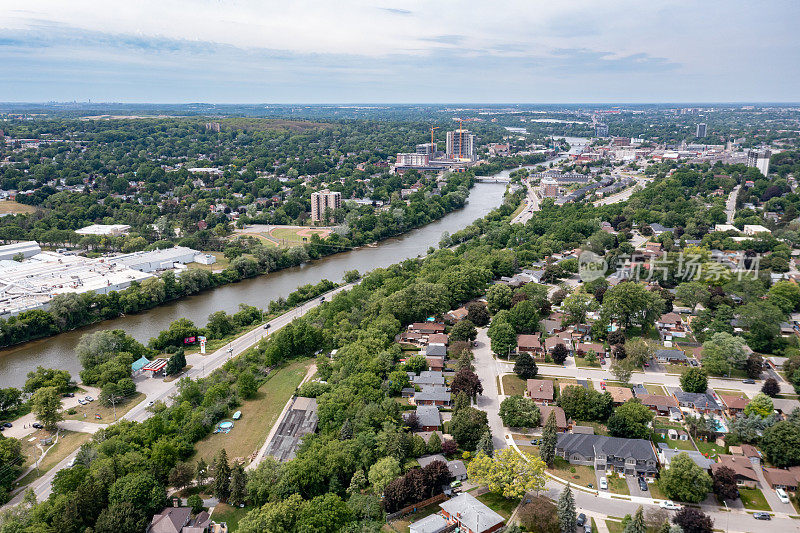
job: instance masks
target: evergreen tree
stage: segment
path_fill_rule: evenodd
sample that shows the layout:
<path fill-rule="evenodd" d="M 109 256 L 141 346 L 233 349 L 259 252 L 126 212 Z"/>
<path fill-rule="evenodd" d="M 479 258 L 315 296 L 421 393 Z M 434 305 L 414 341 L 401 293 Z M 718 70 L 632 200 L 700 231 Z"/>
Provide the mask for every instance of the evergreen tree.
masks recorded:
<path fill-rule="evenodd" d="M 456 396 L 453 411 L 454 414 L 458 412 L 461 408 L 468 407 L 471 405 L 470 400 L 466 392 L 462 391 L 456 394 Z"/>
<path fill-rule="evenodd" d="M 232 470 L 230 482 L 230 494 L 229 501 L 234 505 L 238 505 L 244 503 L 246 498 L 246 486 L 247 478 L 243 466 L 238 462 L 236 462 Z"/>
<path fill-rule="evenodd" d="M 483 451 L 487 456 L 492 457 L 494 450 L 491 432 L 486 430 L 481 438 L 476 449 L 476 452 Z"/>
<path fill-rule="evenodd" d="M 199 486 L 200 485 L 204 485 L 208 477 L 208 465 L 202 457 L 196 464 L 195 471 L 195 478 Z"/>
<path fill-rule="evenodd" d="M 429 454 L 437 454 L 442 452 L 442 448 L 441 439 L 438 432 L 433 432 L 428 441 L 427 445 L 427 449 Z"/>
<path fill-rule="evenodd" d="M 647 533 L 647 527 L 644 520 L 642 505 L 637 510 L 630 521 L 626 525 L 623 533 Z"/>
<path fill-rule="evenodd" d="M 576 513 L 574 497 L 569 484 L 566 487 L 562 492 L 557 503 L 557 512 L 562 533 L 574 533 L 576 526 Z"/>
<path fill-rule="evenodd" d="M 352 439 L 353 435 L 353 429 L 351 424 L 350 419 L 346 419 L 342 426 L 340 430 L 340 440 L 347 440 Z"/>
<path fill-rule="evenodd" d="M 214 470 L 213 493 L 220 501 L 226 501 L 230 495 L 230 479 L 231 471 L 227 457 L 226 451 L 223 447 L 216 457 L 214 463 Z"/>
<path fill-rule="evenodd" d="M 367 478 L 362 469 L 358 469 L 353 475 L 349 486 L 347 490 L 347 495 L 351 496 L 355 494 L 359 494 L 368 486 L 368 482 Z"/>
<path fill-rule="evenodd" d="M 558 431 L 556 417 L 554 411 L 551 411 L 543 429 L 542 439 L 540 445 L 539 452 L 542 459 L 548 466 L 552 466 L 555 456 L 555 450 L 557 442 L 557 437 Z"/>

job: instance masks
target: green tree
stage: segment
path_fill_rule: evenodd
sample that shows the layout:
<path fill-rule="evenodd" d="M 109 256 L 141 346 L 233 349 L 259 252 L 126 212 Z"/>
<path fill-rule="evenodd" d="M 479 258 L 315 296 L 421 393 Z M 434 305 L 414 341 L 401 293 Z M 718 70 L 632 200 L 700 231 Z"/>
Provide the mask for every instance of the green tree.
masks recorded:
<path fill-rule="evenodd" d="M 57 392 L 62 393 L 68 391 L 70 387 L 71 377 L 68 371 L 59 370 L 37 366 L 36 370 L 29 372 L 23 389 L 25 393 L 33 394 L 37 390 L 44 387 L 52 387 L 56 388 Z"/>
<path fill-rule="evenodd" d="M 618 381 L 624 384 L 630 383 L 630 379 L 632 374 L 632 370 L 629 364 L 623 361 L 618 361 L 613 363 L 610 370 L 615 377 Z"/>
<path fill-rule="evenodd" d="M 623 533 L 647 533 L 647 527 L 645 523 L 643 511 L 643 507 L 639 506 L 630 521 L 628 521 L 624 528 Z"/>
<path fill-rule="evenodd" d="M 468 319 L 464 319 L 455 324 L 455 325 L 452 329 L 449 337 L 450 341 L 474 341 L 477 336 L 477 330 L 474 324 L 471 323 Z"/>
<path fill-rule="evenodd" d="M 688 369 L 681 375 L 680 380 L 681 387 L 685 392 L 700 393 L 705 393 L 708 387 L 708 377 L 706 371 L 701 368 L 694 367 Z"/>
<path fill-rule="evenodd" d="M 509 356 L 511 352 L 515 350 L 517 345 L 517 334 L 513 327 L 507 323 L 501 323 L 490 328 L 489 335 L 491 342 L 491 348 L 494 353 L 504 356 Z"/>
<path fill-rule="evenodd" d="M 167 375 L 174 375 L 180 373 L 186 365 L 186 361 L 183 349 L 179 349 L 177 352 L 172 355 L 168 361 L 165 371 Z"/>
<path fill-rule="evenodd" d="M 685 305 L 691 307 L 693 313 L 698 303 L 707 302 L 710 297 L 710 293 L 706 285 L 697 281 L 690 281 L 679 284 L 676 288 L 676 298 Z"/>
<path fill-rule="evenodd" d="M 215 457 L 213 467 L 213 473 L 214 477 L 212 485 L 212 491 L 215 497 L 221 501 L 226 502 L 231 494 L 231 469 L 228 460 L 226 451 L 223 447 Z"/>
<path fill-rule="evenodd" d="M 726 332 L 720 332 L 714 334 L 711 338 L 703 343 L 702 354 L 704 364 L 707 358 L 712 359 L 718 358 L 726 361 L 732 366 L 739 369 L 743 369 L 747 361 L 748 353 L 744 340 L 740 337 L 732 335 Z"/>
<path fill-rule="evenodd" d="M 513 498 L 520 499 L 528 493 L 543 490 L 545 483 L 544 470 L 545 466 L 541 459 L 526 454 L 525 458 L 508 446 L 496 453 L 491 457 L 479 451 L 467 466 L 468 476 L 475 482 L 485 484 L 489 490 L 507 498 Z"/>
<path fill-rule="evenodd" d="M 492 456 L 494 452 L 494 448 L 493 439 L 490 431 L 487 430 L 482 436 L 478 443 L 476 448 L 476 452 L 482 452 L 488 456 Z"/>
<path fill-rule="evenodd" d="M 137 508 L 135 505 L 129 502 L 115 503 L 104 509 L 100 514 L 94 526 L 93 531 L 97 533 L 138 533 L 146 529 L 149 518 L 142 509 Z"/>
<path fill-rule="evenodd" d="M 202 497 L 198 494 L 193 494 L 188 497 L 186 502 L 188 506 L 192 509 L 192 513 L 197 514 L 201 512 L 205 509 Z"/>
<path fill-rule="evenodd" d="M 572 533 L 575 531 L 577 518 L 576 514 L 574 497 L 569 483 L 562 491 L 557 504 L 557 513 L 562 533 Z"/>
<path fill-rule="evenodd" d="M 652 344 L 645 339 L 641 338 L 634 338 L 624 344 L 626 359 L 631 367 L 640 368 L 652 359 L 655 351 Z"/>
<path fill-rule="evenodd" d="M 589 312 L 597 310 L 599 306 L 596 300 L 590 295 L 583 292 L 575 292 L 565 298 L 561 305 L 562 310 L 566 313 L 566 321 L 571 324 L 577 324 L 584 323 Z"/>
<path fill-rule="evenodd" d="M 442 445 L 440 436 L 439 436 L 438 432 L 434 432 L 429 438 L 427 445 L 429 455 L 430 454 L 437 454 L 441 453 L 442 449 Z"/>
<path fill-rule="evenodd" d="M 517 516 L 522 526 L 528 531 L 535 531 L 538 533 L 560 533 L 561 530 L 558 519 L 557 508 L 550 500 L 543 496 L 536 496 L 529 499 L 526 498 L 517 511 Z M 508 527 L 505 532 L 511 533 Z M 521 529 L 518 533 L 522 533 Z"/>
<path fill-rule="evenodd" d="M 786 280 L 781 280 L 772 285 L 768 291 L 768 300 L 773 303 L 783 312 L 787 314 L 800 310 L 800 287 L 794 282 Z"/>
<path fill-rule="evenodd" d="M 499 411 L 499 415 L 505 426 L 519 428 L 534 428 L 539 426 L 541 415 L 539 409 L 531 399 L 517 395 L 513 395 L 505 398 L 501 403 Z"/>
<path fill-rule="evenodd" d="M 400 476 L 401 472 L 399 461 L 394 457 L 390 456 L 381 458 L 374 464 L 370 468 L 367 477 L 376 495 L 381 495 L 388 484 L 395 479 Z"/>
<path fill-rule="evenodd" d="M 502 309 L 508 309 L 511 307 L 513 294 L 511 288 L 507 285 L 498 283 L 493 285 L 487 290 L 486 297 L 488 304 L 489 311 L 495 313 Z"/>
<path fill-rule="evenodd" d="M 648 425 L 654 418 L 653 412 L 636 399 L 632 399 L 617 407 L 609 418 L 607 426 L 611 435 L 616 437 L 645 439 L 649 437 L 649 429 Z"/>
<path fill-rule="evenodd" d="M 781 421 L 764 430 L 763 435 L 759 443 L 760 448 L 764 453 L 769 462 L 778 467 L 787 467 L 800 465 L 800 426 L 788 421 Z"/>
<path fill-rule="evenodd" d="M 712 479 L 704 469 L 695 464 L 688 454 L 680 453 L 671 460 L 669 468 L 661 470 L 659 482 L 659 487 L 668 498 L 686 502 L 697 503 L 703 501 L 712 487 Z"/>
<path fill-rule="evenodd" d="M 34 394 L 31 400 L 31 409 L 39 421 L 48 429 L 54 429 L 59 421 L 63 420 L 63 415 L 61 411 L 61 397 L 56 387 L 44 387 L 37 390 Z"/>
<path fill-rule="evenodd" d="M 254 397 L 258 390 L 258 385 L 255 377 L 249 370 L 241 373 L 237 379 L 237 390 L 241 398 L 246 400 Z"/>
<path fill-rule="evenodd" d="M 244 503 L 247 496 L 247 492 L 246 488 L 247 482 L 247 477 L 243 467 L 240 462 L 235 462 L 231 471 L 230 486 L 230 491 L 229 502 L 234 505 L 238 505 Z"/>
<path fill-rule="evenodd" d="M 195 466 L 195 478 L 199 486 L 203 486 L 208 478 L 208 466 L 204 459 L 200 458 L 197 462 Z"/>
<path fill-rule="evenodd" d="M 633 282 L 623 282 L 607 290 L 603 298 L 602 314 L 605 319 L 617 322 L 627 329 L 634 325 L 638 325 L 646 329 L 662 314 L 664 306 L 664 300 L 656 294 L 646 289 L 643 285 Z"/>
<path fill-rule="evenodd" d="M 467 313 L 468 311 L 467 319 L 478 327 L 486 326 L 490 320 L 490 315 L 485 304 L 478 302 L 472 302 L 467 307 Z"/>
<path fill-rule="evenodd" d="M 744 415 L 747 416 L 755 414 L 763 418 L 773 414 L 774 407 L 772 399 L 764 393 L 759 393 L 745 406 Z"/>
<path fill-rule="evenodd" d="M 475 449 L 483 433 L 488 430 L 488 420 L 486 412 L 470 407 L 466 407 L 459 410 L 453 415 L 450 425 L 450 433 L 461 448 L 467 450 L 471 451 Z"/>
<path fill-rule="evenodd" d="M 514 373 L 521 379 L 526 380 L 535 378 L 538 373 L 538 367 L 534 359 L 526 352 L 522 352 L 517 356 L 514 368 Z"/>
<path fill-rule="evenodd" d="M 543 429 L 539 452 L 542 459 L 548 466 L 552 466 L 555 458 L 555 452 L 558 436 L 558 429 L 555 411 L 551 410 Z"/>

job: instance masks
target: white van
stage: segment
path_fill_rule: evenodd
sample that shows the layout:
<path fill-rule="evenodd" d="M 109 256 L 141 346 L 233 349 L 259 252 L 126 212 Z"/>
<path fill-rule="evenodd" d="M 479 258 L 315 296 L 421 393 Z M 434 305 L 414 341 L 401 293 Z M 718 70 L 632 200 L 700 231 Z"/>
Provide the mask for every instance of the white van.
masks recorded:
<path fill-rule="evenodd" d="M 605 476 L 602 476 L 600 479 L 599 483 L 600 485 L 600 489 L 605 490 L 609 489 L 608 488 L 608 485 L 607 480 Z"/>
<path fill-rule="evenodd" d="M 776 488 L 776 493 L 780 501 L 785 504 L 789 504 L 790 500 L 787 494 L 784 489 L 780 488 Z"/>

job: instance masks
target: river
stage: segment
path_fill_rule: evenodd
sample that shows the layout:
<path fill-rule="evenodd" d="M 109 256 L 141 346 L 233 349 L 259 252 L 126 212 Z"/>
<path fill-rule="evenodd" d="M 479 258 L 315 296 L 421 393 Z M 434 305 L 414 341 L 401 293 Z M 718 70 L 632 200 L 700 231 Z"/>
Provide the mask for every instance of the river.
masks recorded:
<path fill-rule="evenodd" d="M 356 269 L 363 273 L 381 267 L 385 267 L 403 260 L 426 254 L 429 247 L 437 247 L 443 232 L 455 233 L 501 204 L 506 183 L 476 183 L 472 189 L 466 206 L 436 221 L 396 238 L 384 240 L 374 247 L 365 247 L 337 254 L 293 268 L 286 269 L 224 286 L 163 305 L 145 312 L 122 317 L 36 341 L 23 344 L 0 351 L 0 387 L 22 387 L 27 373 L 38 365 L 68 370 L 76 380 L 81 367 L 73 351 L 83 334 L 105 329 L 122 329 L 144 344 L 178 318 L 186 317 L 200 325 L 204 325 L 209 314 L 216 311 L 236 312 L 240 303 L 266 308 L 271 300 L 286 296 L 300 285 L 319 282 L 322 278 L 340 282 L 346 270 Z M 498 177 L 508 176 L 510 170 L 499 172 Z"/>

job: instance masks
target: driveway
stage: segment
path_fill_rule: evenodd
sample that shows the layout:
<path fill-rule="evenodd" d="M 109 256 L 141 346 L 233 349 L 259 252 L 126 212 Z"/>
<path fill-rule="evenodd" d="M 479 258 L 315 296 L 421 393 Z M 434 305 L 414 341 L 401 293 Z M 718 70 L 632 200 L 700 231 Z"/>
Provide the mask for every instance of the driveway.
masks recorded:
<path fill-rule="evenodd" d="M 500 402 L 503 398 L 498 391 L 497 378 L 500 374 L 498 363 L 492 355 L 490 347 L 490 341 L 487 335 L 487 328 L 479 328 L 476 341 L 477 345 L 473 350 L 475 371 L 481 381 L 483 388 L 483 394 L 477 397 L 476 407 L 486 412 L 490 429 L 493 437 L 493 442 L 495 449 L 501 449 L 506 447 L 506 432 L 499 415 Z"/>
<path fill-rule="evenodd" d="M 642 491 L 639 486 L 638 479 L 636 476 L 626 476 L 626 480 L 630 495 L 638 497 L 651 498 L 650 491 Z"/>
<path fill-rule="evenodd" d="M 772 510 L 772 511 L 794 515 L 796 512 L 793 505 L 790 503 L 782 503 L 778 497 L 774 489 L 771 488 L 764 475 L 761 467 L 753 467 L 759 480 L 760 488 Z"/>

